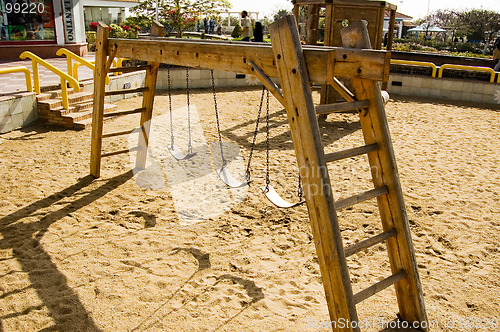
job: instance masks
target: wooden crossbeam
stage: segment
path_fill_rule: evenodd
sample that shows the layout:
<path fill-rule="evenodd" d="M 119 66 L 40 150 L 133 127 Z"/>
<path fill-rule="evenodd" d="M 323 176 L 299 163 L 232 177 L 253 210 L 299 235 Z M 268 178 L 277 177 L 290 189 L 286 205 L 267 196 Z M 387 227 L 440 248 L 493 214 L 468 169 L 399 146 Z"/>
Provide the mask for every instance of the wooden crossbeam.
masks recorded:
<path fill-rule="evenodd" d="M 360 155 L 374 151 L 376 151 L 379 147 L 377 143 L 373 143 L 373 144 L 361 146 L 359 147 L 348 149 L 341 151 L 334 152 L 326 154 L 325 155 L 326 162 L 331 162 L 340 160 Z"/>
<path fill-rule="evenodd" d="M 384 232 L 377 235 L 364 240 L 345 248 L 344 253 L 346 257 L 350 256 L 360 251 L 368 248 L 384 241 L 394 236 L 396 236 L 396 231 L 394 228 L 392 229 Z"/>
<path fill-rule="evenodd" d="M 139 88 L 131 89 L 119 90 L 113 91 L 109 91 L 105 92 L 105 96 L 119 95 L 124 94 L 139 93 L 148 90 L 148 88 L 146 87 L 141 87 Z"/>
<path fill-rule="evenodd" d="M 246 43 L 246 44 L 231 43 L 223 41 L 196 42 L 174 39 L 144 39 L 134 40 L 109 38 L 108 43 L 108 51 L 117 50 L 114 56 L 145 60 L 152 62 L 233 72 L 252 74 L 250 63 L 252 60 L 269 77 L 278 77 L 275 61 L 271 45 Z M 382 82 L 389 74 L 389 67 L 390 55 L 383 51 L 373 50 L 363 50 L 329 47 L 320 48 L 316 47 L 304 47 L 304 53 L 311 82 L 321 84 L 334 84 L 333 76 L 366 78 Z M 332 67 L 333 73 L 327 75 L 326 68 Z M 332 66 L 332 61 L 336 63 Z"/>
<path fill-rule="evenodd" d="M 354 295 L 354 301 L 356 304 L 372 296 L 386 288 L 405 278 L 405 271 L 401 270 L 395 274 L 390 276 L 391 277 L 386 278 L 375 284 L 359 292 Z"/>

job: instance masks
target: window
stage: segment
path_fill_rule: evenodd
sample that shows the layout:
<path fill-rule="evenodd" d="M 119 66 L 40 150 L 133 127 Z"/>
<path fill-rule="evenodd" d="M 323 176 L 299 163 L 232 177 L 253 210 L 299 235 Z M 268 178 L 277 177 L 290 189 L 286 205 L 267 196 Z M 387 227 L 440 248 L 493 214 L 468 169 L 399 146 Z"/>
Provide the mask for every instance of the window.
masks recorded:
<path fill-rule="evenodd" d="M 0 42 L 7 42 L 48 41 L 55 41 L 53 8 L 51 0 L 0 0 Z"/>
<path fill-rule="evenodd" d="M 86 6 L 84 9 L 84 14 L 85 26 L 87 30 L 91 22 L 95 22 L 102 21 L 107 25 L 114 24 L 118 25 L 123 21 L 125 12 L 124 8 L 112 7 L 101 7 Z"/>

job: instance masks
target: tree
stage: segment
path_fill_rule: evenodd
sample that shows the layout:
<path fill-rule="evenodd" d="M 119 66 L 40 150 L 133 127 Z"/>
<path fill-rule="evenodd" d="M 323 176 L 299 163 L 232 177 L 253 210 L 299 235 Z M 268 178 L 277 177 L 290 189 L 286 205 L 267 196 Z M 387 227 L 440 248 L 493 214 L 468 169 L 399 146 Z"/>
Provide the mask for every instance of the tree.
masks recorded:
<path fill-rule="evenodd" d="M 273 20 L 276 21 L 283 17 L 291 14 L 291 12 L 285 9 L 279 9 L 273 16 Z"/>
<path fill-rule="evenodd" d="M 492 41 L 498 31 L 500 31 L 500 13 L 494 11 L 481 9 L 473 9 L 456 13 L 460 20 L 464 25 L 467 29 L 468 39 L 475 40 L 490 42 Z"/>
<path fill-rule="evenodd" d="M 213 16 L 217 15 L 231 7 L 230 3 L 226 0 L 146 0 L 141 2 L 130 10 L 138 17 L 151 21 L 155 17 L 157 1 L 158 1 L 158 19 L 163 22 L 166 22 L 174 28 L 177 33 L 177 37 L 181 37 L 184 29 L 195 24 L 197 19 L 199 19 L 201 15 L 206 16 Z"/>

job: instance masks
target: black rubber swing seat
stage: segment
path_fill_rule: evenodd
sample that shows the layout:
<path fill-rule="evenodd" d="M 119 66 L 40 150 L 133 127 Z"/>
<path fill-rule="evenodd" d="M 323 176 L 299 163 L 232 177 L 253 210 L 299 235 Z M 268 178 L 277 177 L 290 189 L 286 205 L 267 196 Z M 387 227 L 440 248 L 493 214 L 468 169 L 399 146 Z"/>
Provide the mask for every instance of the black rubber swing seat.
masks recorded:
<path fill-rule="evenodd" d="M 289 202 L 282 198 L 271 185 L 267 185 L 262 188 L 262 190 L 269 201 L 270 201 L 275 205 L 280 208 L 292 208 L 301 205 L 306 202 L 304 201 L 306 200 L 302 200 L 298 202 L 294 203 Z"/>

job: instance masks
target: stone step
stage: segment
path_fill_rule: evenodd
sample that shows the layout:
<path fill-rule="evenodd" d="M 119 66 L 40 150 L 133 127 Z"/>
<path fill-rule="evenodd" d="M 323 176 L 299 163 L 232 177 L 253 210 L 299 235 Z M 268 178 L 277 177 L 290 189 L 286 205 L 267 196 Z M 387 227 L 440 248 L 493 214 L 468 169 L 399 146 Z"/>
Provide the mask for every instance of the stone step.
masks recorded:
<path fill-rule="evenodd" d="M 44 110 L 54 110 L 62 106 L 62 99 L 58 98 L 50 98 L 42 100 L 38 99 L 38 107 Z M 93 101 L 93 93 L 89 92 L 79 92 L 68 95 L 68 102 L 70 105 L 87 101 Z"/>
<path fill-rule="evenodd" d="M 82 119 L 78 117 L 78 120 L 74 120 L 73 124 L 73 128 L 78 129 L 84 129 L 90 127 L 92 123 L 92 111 L 89 111 L 90 115 L 89 117 L 86 117 Z M 117 110 L 117 106 L 112 104 L 105 104 L 104 111 L 104 113 L 112 112 Z M 105 118 L 104 121 L 111 119 L 112 118 Z M 77 113 L 72 113 L 75 114 L 79 114 Z"/>

